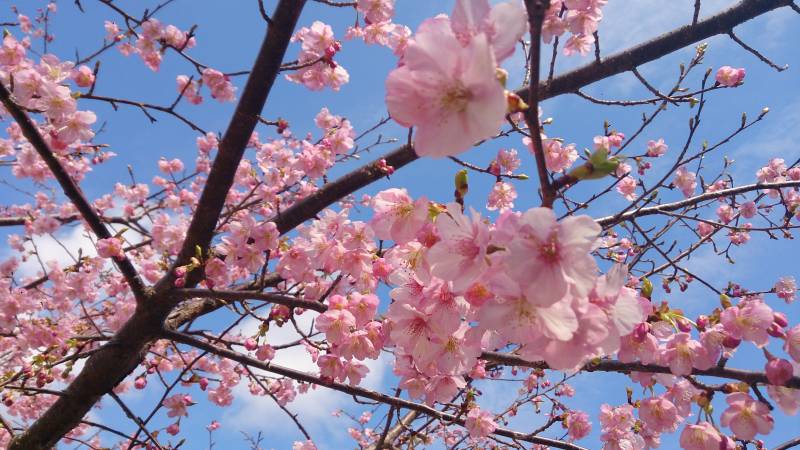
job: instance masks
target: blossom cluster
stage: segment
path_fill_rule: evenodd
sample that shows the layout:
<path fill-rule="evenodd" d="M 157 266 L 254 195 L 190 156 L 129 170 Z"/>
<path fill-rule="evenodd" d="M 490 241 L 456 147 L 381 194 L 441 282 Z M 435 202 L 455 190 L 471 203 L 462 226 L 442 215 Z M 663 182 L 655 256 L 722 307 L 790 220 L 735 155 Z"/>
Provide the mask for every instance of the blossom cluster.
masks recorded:
<path fill-rule="evenodd" d="M 563 48 L 563 53 L 568 56 L 575 54 L 585 55 L 589 53 L 595 41 L 594 35 L 603 16 L 601 9 L 607 4 L 608 0 L 558 0 L 550 2 L 550 6 L 546 14 L 542 28 L 542 38 L 545 43 L 551 43 L 553 38 L 561 36 L 568 31 L 571 35 L 566 41 Z"/>
<path fill-rule="evenodd" d="M 309 27 L 304 27 L 297 31 L 292 38 L 292 42 L 301 42 L 301 51 L 297 59 L 296 70 L 286 76 L 286 79 L 303 85 L 311 90 L 320 90 L 328 86 L 336 91 L 349 81 L 349 73 L 333 59 L 341 47 L 341 43 L 335 39 L 332 27 L 320 21 L 316 21 Z"/>

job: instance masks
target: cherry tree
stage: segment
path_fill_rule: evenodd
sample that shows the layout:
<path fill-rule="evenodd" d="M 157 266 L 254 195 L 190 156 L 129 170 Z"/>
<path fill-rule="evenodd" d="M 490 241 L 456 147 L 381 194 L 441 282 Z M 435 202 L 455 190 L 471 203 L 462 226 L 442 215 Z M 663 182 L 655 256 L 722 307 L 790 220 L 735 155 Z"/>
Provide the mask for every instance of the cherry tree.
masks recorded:
<path fill-rule="evenodd" d="M 736 28 L 751 19 L 800 8 L 791 0 L 744 0 L 703 16 L 701 0 L 686 10 L 684 26 L 613 54 L 602 51 L 600 27 L 608 0 L 456 0 L 453 9 L 412 23 L 400 23 L 401 12 L 415 3 L 390 0 L 260 0 L 249 6 L 265 30 L 262 44 L 240 42 L 253 64 L 247 70 L 225 71 L 195 54 L 204 44 L 198 29 L 216 24 L 169 24 L 159 19 L 174 0 L 143 6 L 111 0 L 28 4 L 11 8 L 0 51 L 0 98 L 6 131 L 0 142 L 3 165 L 23 201 L 6 199 L 0 213 L 8 244 L 0 265 L 1 446 L 12 450 L 63 448 L 169 449 L 182 447 L 193 431 L 186 419 L 259 396 L 275 403 L 298 433 L 293 449 L 327 448 L 292 404 L 312 391 L 331 390 L 353 401 L 352 408 L 337 413 L 355 448 L 581 448 L 787 449 L 800 444 L 780 423 L 800 410 L 800 326 L 791 307 L 798 289 L 789 267 L 770 267 L 773 278 L 744 282 L 695 274 L 690 263 L 702 253 L 713 264 L 733 264 L 739 252 L 760 237 L 788 247 L 800 220 L 800 162 L 782 158 L 791 148 L 763 149 L 763 163 L 743 177 L 723 149 L 771 117 L 768 108 L 730 117 L 735 124 L 714 142 L 704 138 L 706 104 L 729 102 L 747 81 L 746 68 L 710 65 L 708 39 L 722 34 L 754 62 L 782 72 L 786 69 L 736 34 Z M 385 88 L 385 117 L 374 123 L 356 123 L 329 108 L 304 109 L 306 124 L 264 114 L 276 92 L 291 85 L 325 93 L 363 82 L 341 63 L 349 47 L 359 45 L 393 57 L 394 68 L 378 75 Z M 167 158 L 158 141 L 150 142 L 150 165 L 115 174 L 115 189 L 96 195 L 92 186 L 110 163 L 132 157 L 104 141 L 103 129 L 121 120 L 110 108 L 141 113 L 150 123 L 191 130 L 191 157 Z M 163 72 L 179 67 L 164 103 L 148 103 L 121 93 L 123 81 L 104 77 L 103 62 L 122 54 L 126 64 Z M 51 53 L 52 43 L 71 38 L 51 32 L 65 9 L 103 11 L 105 40 L 74 55 Z M 641 120 L 610 124 L 549 114 L 545 100 L 570 95 L 594 107 L 635 109 Z M 632 80 L 647 93 L 646 98 L 601 98 L 589 93 L 588 86 L 610 78 Z M 423 196 L 394 180 L 437 159 L 452 169 L 442 178 L 417 177 L 416 184 L 440 187 Z M 220 102 L 235 105 L 226 128 L 214 129 L 193 117 Z M 602 377 L 609 400 L 590 408 L 578 401 L 584 381 Z M 214 436 L 238 426 L 207 417 L 207 444 L 192 440 L 191 448 L 230 448 Z M 575 128 L 601 129 L 592 142 L 574 143 L 552 127 L 559 120 Z M 688 117 L 688 126 L 647 139 L 657 116 Z M 647 79 L 648 62 L 677 73 L 669 85 Z M 316 17 L 319 10 L 356 19 L 340 29 Z M 376 387 L 363 381 L 379 365 L 395 376 Z M 53 257 L 37 245 L 45 238 L 62 247 L 69 261 Z M 314 370 L 282 363 L 287 352 L 303 353 Z M 667 55 L 687 47 L 692 53 L 678 68 L 663 62 Z M 245 435 L 244 447 L 274 446 L 269 435 Z M 558 74 L 558 61 L 585 57 L 589 62 Z M 112 408 L 127 420 L 97 420 Z M 137 390 L 148 393 L 148 404 L 130 402 Z M 682 309 L 690 296 L 699 315 Z M 136 175 L 158 171 L 149 183 Z M 275 329 L 292 339 L 275 341 Z"/>

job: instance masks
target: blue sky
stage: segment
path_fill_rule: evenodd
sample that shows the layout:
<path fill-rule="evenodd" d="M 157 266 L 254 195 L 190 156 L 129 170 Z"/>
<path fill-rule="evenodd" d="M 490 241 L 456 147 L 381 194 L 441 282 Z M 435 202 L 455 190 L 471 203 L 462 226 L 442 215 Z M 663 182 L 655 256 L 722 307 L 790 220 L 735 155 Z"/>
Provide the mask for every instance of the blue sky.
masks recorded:
<path fill-rule="evenodd" d="M 719 140 L 738 126 L 742 111 L 754 118 L 765 105 L 771 109 L 768 119 L 735 139 L 705 164 L 707 174 L 719 169 L 722 154 L 737 161 L 730 170 L 739 185 L 755 181 L 755 171 L 774 155 L 792 161 L 799 156 L 800 124 L 798 77 L 795 67 L 800 67 L 800 53 L 792 43 L 799 16 L 785 8 L 737 28 L 737 35 L 781 64 L 790 64 L 790 70 L 778 74 L 724 36 L 710 39 L 705 64 L 687 85 L 695 87 L 705 67 L 747 67 L 746 85 L 711 95 L 697 142 Z M 349 72 L 352 81 L 338 92 L 315 93 L 281 79 L 273 89 L 263 117 L 288 119 L 296 135 L 314 132 L 313 117 L 322 106 L 350 119 L 358 131 L 370 127 L 385 115 L 383 80 L 397 61 L 388 49 L 347 41 L 337 59 Z M 167 115 L 155 115 L 160 120 L 152 125 L 138 109 L 123 106 L 115 112 L 106 104 L 84 101 L 80 106 L 98 112 L 98 124 L 108 121 L 96 141 L 109 144 L 118 157 L 89 174 L 81 186 L 91 198 L 110 192 L 116 182 L 127 179 L 126 166 L 132 166 L 139 181 L 148 181 L 156 174 L 158 157 L 194 159 L 196 133 Z M 197 47 L 190 53 L 202 62 L 226 72 L 248 69 L 265 31 L 255 1 L 205 2 L 178 0 L 157 16 L 162 21 L 186 29 L 197 23 Z M 205 426 L 214 418 L 224 425 L 215 435 L 216 449 L 247 448 L 241 433 L 264 432 L 263 448 L 286 448 L 301 437 L 289 420 L 268 401 L 240 396 L 229 409 L 209 407 L 202 393 L 189 390 L 200 402 L 183 422 L 187 440 L 184 448 L 207 449 Z M 686 266 L 720 287 L 732 278 L 753 289 L 767 289 L 782 275 L 800 276 L 794 257 L 799 247 L 791 241 L 771 241 L 755 234 L 750 244 L 734 251 L 735 266 L 703 249 Z M 600 25 L 601 47 L 606 55 L 691 21 L 692 0 L 612 0 L 604 10 L 606 18 Z M 104 57 L 95 93 L 167 105 L 175 98 L 175 75 L 192 73 L 193 68 L 174 54 L 168 54 L 158 74 L 149 70 L 135 57 L 125 58 L 112 49 Z M 547 133 L 589 148 L 593 136 L 603 133 L 603 120 L 609 120 L 615 129 L 630 134 L 638 125 L 642 112 L 649 113 L 653 108 L 598 107 L 573 96 L 564 96 L 543 102 L 544 116 L 555 118 Z M 111 11 L 99 2 L 84 0 L 84 14 L 69 1 L 61 1 L 51 29 L 57 38 L 49 50 L 63 59 L 89 54 L 99 46 L 104 35 L 103 20 L 111 17 Z M 351 422 L 329 416 L 332 410 L 352 403 L 348 397 L 333 393 L 316 393 L 299 399 L 289 408 L 308 418 L 306 425 L 321 449 L 353 447 L 345 431 Z M 452 175 L 460 168 L 450 161 L 425 159 L 364 190 L 369 194 L 388 187 L 406 187 L 412 194 L 446 202 L 452 198 Z M 591 438 L 582 443 L 596 449 L 599 426 L 596 414 L 599 403 L 624 403 L 624 376 L 591 374 L 578 377 L 574 383 L 581 396 L 567 403 L 590 412 L 596 429 Z M 648 139 L 665 138 L 673 157 L 685 137 L 691 111 L 686 106 L 664 112 L 630 149 L 641 154 Z M 208 131 L 224 131 L 234 105 L 220 105 L 208 98 L 201 108 L 182 103 L 178 109 Z M 452 10 L 452 1 L 400 0 L 395 21 L 414 28 L 424 18 Z M 645 98 L 649 94 L 629 73 L 592 85 L 586 92 L 601 98 Z M 693 56 L 691 47 L 644 66 L 641 71 L 651 83 L 664 89 L 672 84 L 680 64 Z M 331 24 L 339 38 L 353 19 L 352 9 L 329 8 L 310 1 L 299 23 L 305 26 L 318 19 Z M 716 300 L 711 292 L 693 286 L 684 294 L 669 296 L 671 303 L 694 315 Z M 488 143 L 461 156 L 468 161 L 485 166 L 501 147 L 525 151 L 517 137 Z M 481 208 L 493 179 L 472 174 L 468 202 Z M 160 393 L 156 389 L 124 396 L 139 414 L 146 415 Z M 538 205 L 535 179 L 515 183 L 519 193 L 518 210 Z M 614 192 L 587 212 L 597 217 L 623 208 L 627 202 Z M 777 413 L 776 433 L 767 440 L 771 447 L 792 436 L 792 419 Z M 385 364 L 375 366 L 368 387 L 387 388 L 392 385 L 391 368 Z M 501 405 L 508 395 L 508 386 L 485 386 L 482 405 Z M 103 408 L 91 414 L 131 430 L 113 403 L 104 402 Z M 523 62 L 520 51 L 506 65 L 512 87 L 520 83 Z M 606 181 L 583 183 L 572 191 L 575 198 L 585 197 L 605 186 Z M 702 15 L 709 15 L 735 3 L 728 0 L 704 0 Z M 559 59 L 556 73 L 590 61 L 590 56 Z M 539 419 L 524 411 L 511 424 L 531 430 Z M 762 363 L 754 351 L 744 351 L 736 367 Z M 383 136 L 404 139 L 405 131 L 394 124 L 382 128 Z M 0 185 L 4 196 L 12 202 L 26 201 L 15 190 Z M 142 12 L 141 1 L 114 2 L 134 13 Z M 0 178 L 14 187 L 30 188 L 5 171 Z M 654 166 L 653 175 L 664 172 L 672 162 L 667 157 Z M 532 159 L 524 155 L 522 171 L 536 174 Z M 770 298 L 770 305 L 798 318 L 796 306 L 786 309 Z M 661 449 L 678 448 L 676 440 L 665 436 Z M 301 363 L 301 355 L 287 355 L 287 362 Z M 337 175 L 352 168 L 352 164 L 333 169 Z M 677 199 L 678 193 L 665 193 L 664 200 Z M 261 136 L 273 136 L 271 129 L 261 128 Z M 298 50 L 293 44 L 287 57 L 291 60 Z M 376 414 L 371 426 L 379 423 L 382 414 Z M 169 424 L 163 414 L 155 423 Z M 376 150 L 375 155 L 390 149 L 391 145 Z M 13 19 L 7 9 L 1 19 Z M 54 245 L 52 256 L 62 259 Z M 76 232 L 65 236 L 80 240 Z M 656 298 L 666 298 L 658 288 Z M 241 89 L 244 79 L 234 81 Z M 351 409 L 357 416 L 362 409 Z"/>

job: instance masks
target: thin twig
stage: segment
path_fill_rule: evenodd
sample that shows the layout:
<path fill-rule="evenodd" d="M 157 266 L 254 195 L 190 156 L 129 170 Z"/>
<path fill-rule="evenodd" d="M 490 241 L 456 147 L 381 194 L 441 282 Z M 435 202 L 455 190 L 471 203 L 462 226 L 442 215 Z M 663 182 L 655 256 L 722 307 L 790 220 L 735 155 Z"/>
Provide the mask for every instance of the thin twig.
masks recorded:
<path fill-rule="evenodd" d="M 754 55 L 763 62 L 777 71 L 781 72 L 789 68 L 788 64 L 784 64 L 783 66 L 779 66 L 771 60 L 754 48 L 748 45 L 739 38 L 736 35 L 733 30 L 729 30 L 728 34 L 731 39 L 743 48 Z"/>

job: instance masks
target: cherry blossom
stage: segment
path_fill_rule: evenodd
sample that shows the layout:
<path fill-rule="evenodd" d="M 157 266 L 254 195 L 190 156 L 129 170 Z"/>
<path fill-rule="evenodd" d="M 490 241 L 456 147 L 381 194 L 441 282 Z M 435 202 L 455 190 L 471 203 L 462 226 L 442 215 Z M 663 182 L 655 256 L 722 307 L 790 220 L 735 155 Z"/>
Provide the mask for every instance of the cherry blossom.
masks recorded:
<path fill-rule="evenodd" d="M 534 208 L 522 215 L 519 221 L 520 238 L 510 243 L 508 259 L 509 273 L 522 283 L 527 295 L 530 299 L 543 305 L 550 305 L 556 302 L 569 292 L 579 296 L 585 296 L 591 290 L 597 269 L 594 261 L 587 253 L 594 247 L 599 228 L 592 220 L 585 216 L 570 217 L 560 222 L 556 221 L 554 213 L 548 208 Z"/>
<path fill-rule="evenodd" d="M 729 66 L 721 66 L 717 71 L 715 77 L 717 82 L 723 86 L 732 87 L 736 86 L 743 82 L 745 75 L 745 69 L 741 68 L 736 69 Z"/>
<path fill-rule="evenodd" d="M 403 58 L 404 64 L 389 74 L 386 84 L 386 102 L 392 118 L 405 127 L 416 126 L 415 151 L 422 156 L 442 157 L 463 152 L 475 142 L 496 133 L 504 119 L 506 108 L 504 91 L 495 74 L 495 59 L 485 34 L 477 34 L 464 47 L 453 33 L 447 19 L 438 18 L 426 20 L 409 43 Z"/>
<path fill-rule="evenodd" d="M 773 419 L 766 404 L 755 400 L 745 393 L 737 392 L 727 396 L 726 401 L 729 406 L 721 415 L 721 425 L 731 429 L 738 439 L 751 440 L 758 434 L 767 434 L 773 429 Z"/>
<path fill-rule="evenodd" d="M 497 427 L 490 412 L 481 410 L 481 408 L 476 406 L 470 410 L 467 416 L 465 425 L 469 433 L 471 438 L 484 438 L 490 435 Z"/>

